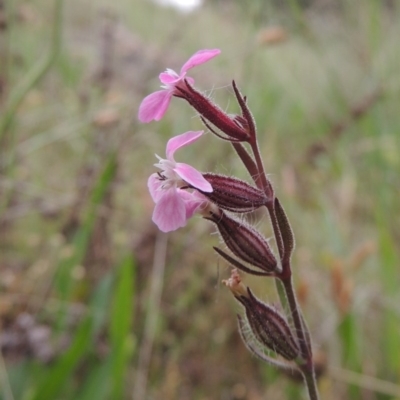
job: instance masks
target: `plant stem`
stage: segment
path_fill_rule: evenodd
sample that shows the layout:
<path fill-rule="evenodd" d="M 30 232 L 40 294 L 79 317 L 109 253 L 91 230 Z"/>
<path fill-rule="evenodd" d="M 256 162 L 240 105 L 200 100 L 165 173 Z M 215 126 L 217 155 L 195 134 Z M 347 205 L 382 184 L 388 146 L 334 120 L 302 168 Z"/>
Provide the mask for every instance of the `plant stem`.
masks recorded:
<path fill-rule="evenodd" d="M 257 141 L 254 141 L 251 146 L 257 167 L 258 171 L 258 176 L 261 182 L 261 188 L 265 193 L 267 197 L 272 197 L 270 202 L 268 203 L 267 208 L 268 209 L 272 225 L 274 232 L 274 234 L 280 257 L 283 257 L 284 248 L 280 231 L 276 217 L 274 209 L 274 194 L 273 189 L 266 176 L 263 164 L 258 145 Z"/>
<path fill-rule="evenodd" d="M 298 304 L 293 285 L 292 277 L 290 272 L 290 275 L 280 279 L 283 285 L 290 311 L 299 345 L 302 359 L 299 366 L 303 374 L 308 391 L 310 400 L 318 400 L 319 398 L 317 384 L 315 377 L 315 375 L 311 344 L 309 340 L 310 336 L 307 327 L 304 322 L 299 305 Z M 291 272 L 291 268 L 289 264 L 288 268 L 283 269 Z"/>
<path fill-rule="evenodd" d="M 290 311 L 298 339 L 302 358 L 306 360 L 312 359 L 312 352 L 311 348 L 308 344 L 306 337 L 305 329 L 306 329 L 301 316 L 293 285 L 292 277 L 290 276 L 284 279 L 281 279 L 285 292 L 287 299 Z"/>
<path fill-rule="evenodd" d="M 306 384 L 310 400 L 319 400 L 319 395 L 318 391 L 315 376 L 313 368 L 309 373 L 304 373 L 304 370 L 303 373 L 304 379 Z"/>
<path fill-rule="evenodd" d="M 301 369 L 308 392 L 310 400 L 319 400 L 317 384 L 315 377 L 312 349 L 308 329 L 301 314 L 301 310 L 297 301 L 293 284 L 290 261 L 288 259 L 282 266 L 282 274 L 276 281 L 276 286 L 281 302 L 283 306 L 288 306 L 289 315 L 293 322 L 297 339 L 299 343 L 301 359 L 298 362 L 299 368 Z M 257 179 L 254 179 L 254 173 L 250 172 L 257 186 L 264 191 L 268 197 L 272 195 L 272 201 L 267 204 L 267 208 L 270 216 L 276 242 L 281 260 L 284 260 L 284 245 L 279 225 L 275 214 L 273 189 L 266 176 L 257 141 L 256 139 L 250 144 L 252 149 L 257 170 Z M 248 170 L 249 163 L 243 162 Z M 255 164 L 250 164 L 253 170 Z"/>
<path fill-rule="evenodd" d="M 250 143 L 258 170 L 258 176 L 262 183 L 262 188 L 268 196 L 269 195 L 271 190 L 273 193 L 273 191 L 272 187 L 267 178 L 265 172 L 262 159 L 260 153 L 257 140 L 254 140 L 254 141 Z"/>
<path fill-rule="evenodd" d="M 241 143 L 239 143 L 231 142 L 232 145 L 248 171 L 250 175 L 258 187 L 260 188 L 262 187 L 262 183 L 260 179 L 257 166 L 254 161 L 251 157 L 250 155 Z"/>
<path fill-rule="evenodd" d="M 293 283 L 290 264 L 287 268 L 283 268 L 283 271 L 289 271 L 290 274 L 279 279 L 282 284 L 285 291 L 287 302 L 292 320 L 295 328 L 295 333 L 297 337 L 300 348 L 301 359 L 299 363 L 309 395 L 310 400 L 318 400 L 319 398 L 317 384 L 315 377 L 314 365 L 313 361 L 312 350 L 308 329 L 301 314 L 301 311 L 296 296 Z"/>

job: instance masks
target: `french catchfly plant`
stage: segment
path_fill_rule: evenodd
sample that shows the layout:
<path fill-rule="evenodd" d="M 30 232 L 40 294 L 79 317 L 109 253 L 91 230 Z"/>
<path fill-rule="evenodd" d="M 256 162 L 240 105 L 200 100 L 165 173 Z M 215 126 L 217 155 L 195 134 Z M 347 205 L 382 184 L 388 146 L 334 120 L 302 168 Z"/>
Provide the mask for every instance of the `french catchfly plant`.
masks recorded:
<path fill-rule="evenodd" d="M 138 117 L 141 122 L 159 121 L 165 114 L 173 97 L 181 98 L 196 110 L 204 124 L 214 135 L 230 143 L 253 180 L 251 184 L 237 178 L 211 173 L 202 173 L 190 165 L 176 162 L 174 157 L 177 150 L 194 143 L 202 137 L 204 131 L 190 131 L 171 138 L 166 145 L 166 159 L 157 156 L 159 162 L 154 165 L 160 170 L 151 175 L 148 181 L 148 187 L 155 205 L 152 219 L 161 231 L 169 232 L 185 226 L 188 220 L 196 213 L 216 225 L 227 251 L 214 247 L 215 251 L 233 267 L 230 278 L 223 281 L 244 309 L 243 315 L 238 317 L 239 332 L 248 350 L 262 360 L 287 373 L 303 377 L 310 400 L 319 399 L 310 334 L 296 298 L 292 277 L 291 257 L 295 246 L 295 239 L 289 220 L 266 175 L 258 145 L 256 125 L 245 96 L 241 94 L 234 80 L 232 86 L 241 111 L 241 115 L 229 115 L 193 86 L 194 79 L 186 75 L 188 70 L 206 62 L 220 54 L 220 49 L 207 49 L 196 52 L 182 67 L 179 74 L 169 68 L 159 75 L 163 88 L 145 97 L 140 106 Z M 277 286 L 282 312 L 256 298 L 251 289 L 243 284 L 239 271 L 257 276 L 274 278 Z M 270 218 L 276 245 L 275 253 L 265 236 L 239 216 L 264 206 Z"/>

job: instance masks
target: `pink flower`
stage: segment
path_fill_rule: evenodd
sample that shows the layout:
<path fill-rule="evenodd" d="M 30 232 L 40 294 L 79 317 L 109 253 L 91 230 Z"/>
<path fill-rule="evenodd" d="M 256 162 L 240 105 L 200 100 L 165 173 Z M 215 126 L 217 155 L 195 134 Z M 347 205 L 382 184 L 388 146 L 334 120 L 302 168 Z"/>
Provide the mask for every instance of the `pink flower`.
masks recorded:
<path fill-rule="evenodd" d="M 190 131 L 172 138 L 167 142 L 166 153 L 167 159 L 163 159 L 158 156 L 159 161 L 155 166 L 161 169 L 161 172 L 152 174 L 149 178 L 148 183 L 148 187 L 151 195 L 156 205 L 152 217 L 154 223 L 158 226 L 161 231 L 166 232 L 175 230 L 186 225 L 187 220 L 193 215 L 200 205 L 207 201 L 205 197 L 196 191 L 191 192 L 182 188 L 189 184 L 193 187 L 205 192 L 212 192 L 213 190 L 209 182 L 203 177 L 201 173 L 191 166 L 183 163 L 177 163 L 174 158 L 175 151 L 197 140 L 203 133 L 203 131 Z"/>
<path fill-rule="evenodd" d="M 159 121 L 164 115 L 169 105 L 171 98 L 175 93 L 175 89 L 178 85 L 182 85 L 183 80 L 187 79 L 191 85 L 194 83 L 194 78 L 186 77 L 186 73 L 189 69 L 206 62 L 221 53 L 219 49 L 205 49 L 197 52 L 189 58 L 189 59 L 182 67 L 179 76 L 173 69 L 168 69 L 159 75 L 163 90 L 157 91 L 144 98 L 139 108 L 139 112 L 138 116 L 140 121 L 146 123 L 154 120 Z"/>

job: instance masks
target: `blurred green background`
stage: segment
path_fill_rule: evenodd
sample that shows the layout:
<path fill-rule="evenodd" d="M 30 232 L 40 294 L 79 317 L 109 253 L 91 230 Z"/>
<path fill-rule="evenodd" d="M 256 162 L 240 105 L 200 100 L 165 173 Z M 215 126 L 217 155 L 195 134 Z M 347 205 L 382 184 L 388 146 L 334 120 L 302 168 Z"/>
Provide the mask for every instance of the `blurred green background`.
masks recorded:
<path fill-rule="evenodd" d="M 170 400 L 220 400 L 306 399 L 303 386 L 256 360 L 246 350 L 237 333 L 236 314 L 241 308 L 219 281 L 229 275 L 229 267 L 211 250 L 219 241 L 213 226 L 197 217 L 191 220 L 187 227 L 167 236 L 159 233 L 151 220 L 153 205 L 147 190 L 147 177 L 154 171 L 155 153 L 163 156 L 168 138 L 191 129 L 203 129 L 199 118 L 184 102 L 175 98 L 162 122 L 139 125 L 136 112 L 142 98 L 159 87 L 158 74 L 167 67 L 178 70 L 194 51 L 204 48 L 221 48 L 221 55 L 191 72 L 198 86 L 229 112 L 238 112 L 229 82 L 235 79 L 255 115 L 266 168 L 293 226 L 298 241 L 293 262 L 297 292 L 314 339 L 316 362 L 321 373 L 319 383 L 322 399 L 400 400 L 400 179 L 400 3 L 394 0 L 295 0 L 275 1 L 207 0 L 191 13 L 143 0 L 96 1 L 92 0 L 0 0 L 0 399 L 5 400 L 101 399 Z M 200 169 L 249 178 L 228 144 L 209 134 L 176 156 Z M 273 281 L 244 277 L 262 300 L 277 304 Z M 265 214 L 248 217 L 270 238 L 271 232 Z"/>

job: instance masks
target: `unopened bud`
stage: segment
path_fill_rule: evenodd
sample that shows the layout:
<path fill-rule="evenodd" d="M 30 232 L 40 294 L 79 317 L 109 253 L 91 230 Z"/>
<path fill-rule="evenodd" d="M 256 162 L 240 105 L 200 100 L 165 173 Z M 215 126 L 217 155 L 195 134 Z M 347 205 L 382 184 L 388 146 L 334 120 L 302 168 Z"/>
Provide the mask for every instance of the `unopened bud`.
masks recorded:
<path fill-rule="evenodd" d="M 271 250 L 266 239 L 257 231 L 249 225 L 243 222 L 237 220 L 230 217 L 221 210 L 218 214 L 210 213 L 211 217 L 205 217 L 216 224 L 221 235 L 225 243 L 232 253 L 244 261 L 268 273 L 275 272 L 279 272 L 277 260 Z"/>
<path fill-rule="evenodd" d="M 246 182 L 239 179 L 217 174 L 206 173 L 202 175 L 211 185 L 213 189 L 212 193 L 200 192 L 204 195 L 211 201 L 218 205 L 221 208 L 233 212 L 237 212 L 244 213 L 253 211 L 267 203 L 268 199 L 262 191 L 257 188 L 252 186 Z"/>
<path fill-rule="evenodd" d="M 180 97 L 186 100 L 203 118 L 211 123 L 227 135 L 226 140 L 241 141 L 239 142 L 249 141 L 250 137 L 249 133 L 239 125 L 226 113 L 220 108 L 201 93 L 199 92 L 185 79 L 185 86 L 181 85 L 177 87 L 178 93 L 173 94 L 177 97 Z"/>
<path fill-rule="evenodd" d="M 253 294 L 248 287 L 246 296 L 240 295 L 234 297 L 244 306 L 248 323 L 255 337 L 260 343 L 288 360 L 294 360 L 299 354 L 299 347 L 286 320 L 278 311 L 257 299 Z"/>

